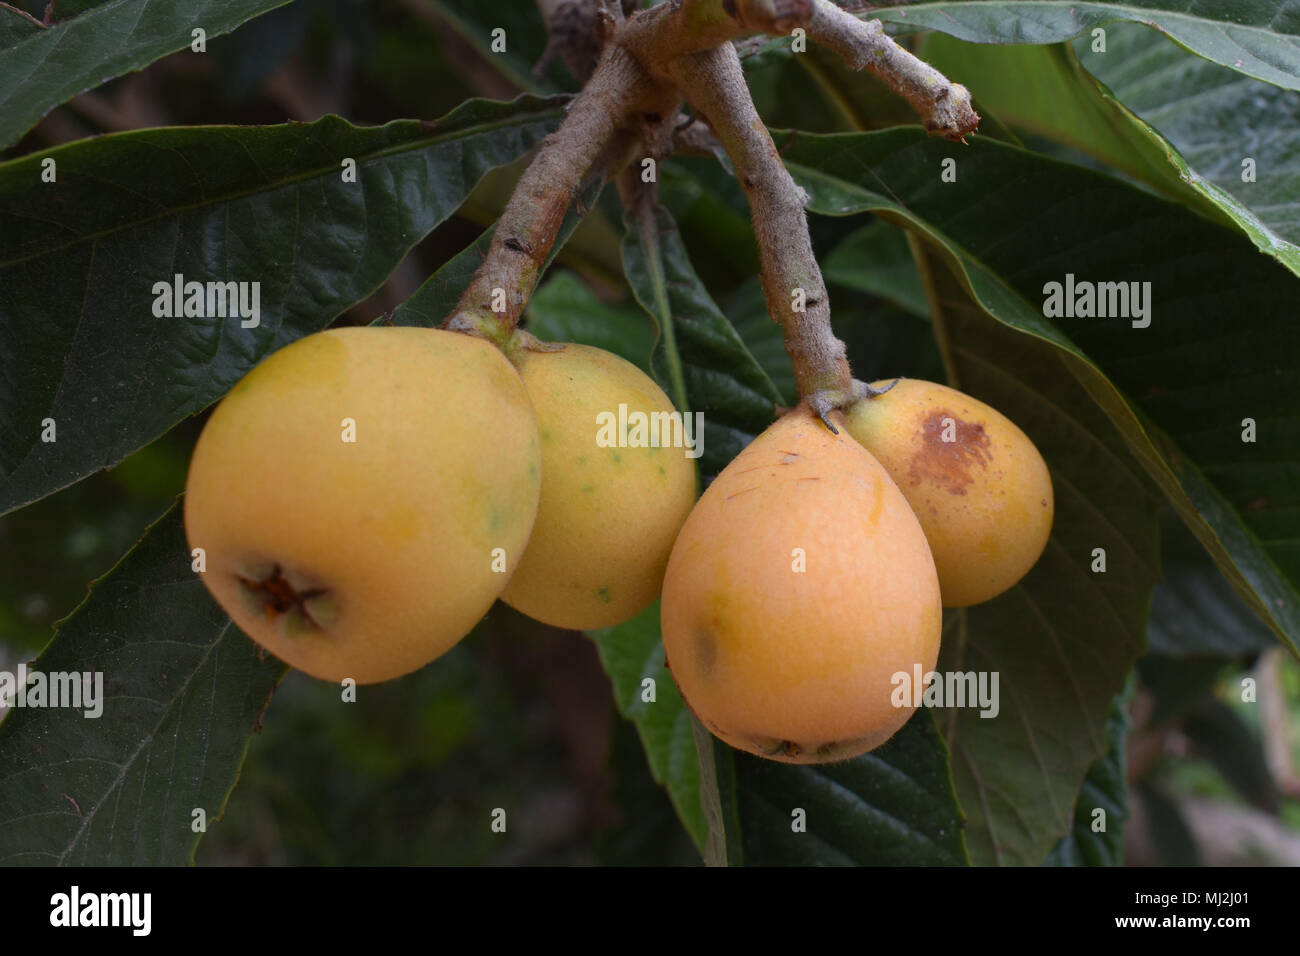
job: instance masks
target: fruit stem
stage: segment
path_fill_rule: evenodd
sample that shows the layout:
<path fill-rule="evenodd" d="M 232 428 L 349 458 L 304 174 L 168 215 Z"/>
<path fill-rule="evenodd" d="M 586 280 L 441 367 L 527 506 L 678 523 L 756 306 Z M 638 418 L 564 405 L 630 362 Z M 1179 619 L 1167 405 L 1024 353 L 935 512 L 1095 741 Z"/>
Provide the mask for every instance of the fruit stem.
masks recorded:
<path fill-rule="evenodd" d="M 486 256 L 443 327 L 486 337 L 501 344 L 509 339 L 536 285 L 570 204 L 594 169 L 603 174 L 605 165 L 623 157 L 629 142 L 617 133 L 635 112 L 671 106 L 675 115 L 676 96 L 653 80 L 630 53 L 615 44 L 608 44 L 590 81 L 573 101 L 560 128 L 546 138 L 517 185 L 501 217 Z"/>
<path fill-rule="evenodd" d="M 808 197 L 792 179 L 754 105 L 734 46 L 728 44 L 675 59 L 670 72 L 694 107 L 702 113 L 730 157 L 736 176 L 748 196 L 760 255 L 762 284 L 770 315 L 782 325 L 787 351 L 792 358 L 799 397 L 825 420 L 828 412 L 853 398 L 853 382 L 843 343 L 832 332 L 828 293 L 813 250 L 804 205 Z"/>
<path fill-rule="evenodd" d="M 860 18 L 827 0 L 680 0 L 664 3 L 631 17 L 615 36 L 616 41 L 632 50 L 645 67 L 657 76 L 668 73 L 675 58 L 709 50 L 717 45 L 755 33 L 786 37 L 799 27 L 806 31 L 807 38 L 835 50 L 851 69 L 871 71 L 918 112 L 926 129 L 957 141 L 977 128 L 980 118 L 972 107 L 970 93 L 964 86 L 950 82 L 943 74 L 908 51 L 886 34 L 881 20 Z"/>
<path fill-rule="evenodd" d="M 763 285 L 771 314 L 782 324 L 802 399 L 826 421 L 826 411 L 851 400 L 855 390 L 842 344 L 831 332 L 826 289 L 811 248 L 804 209 L 806 197 L 787 172 L 753 104 L 731 39 L 757 33 L 784 35 L 798 28 L 838 52 L 852 69 L 869 69 L 914 106 L 928 129 L 957 140 L 979 124 L 967 92 L 887 37 L 879 20 L 864 21 L 825 0 L 675 0 L 642 10 L 623 20 L 621 4 L 606 0 L 580 18 L 599 34 L 590 48 L 601 48 L 597 65 L 558 130 L 545 139 L 503 212 L 488 252 L 443 328 L 484 336 L 505 348 L 539 280 L 570 204 L 590 177 L 627 165 L 629 150 L 639 138 L 656 154 L 655 133 L 671 142 L 682 91 L 708 120 L 726 149 L 750 200 L 763 266 Z M 557 32 L 558 5 L 544 4 L 548 24 Z M 709 136 L 697 136 L 697 147 L 713 144 Z"/>
<path fill-rule="evenodd" d="M 981 119 L 971 105 L 971 96 L 966 87 L 951 82 L 943 74 L 902 47 L 884 32 L 883 25 L 879 19 L 863 20 L 826 0 L 815 0 L 813 13 L 804 23 L 808 38 L 834 50 L 852 70 L 867 69 L 908 102 L 921 117 L 926 129 L 951 140 L 959 140 L 976 129 Z"/>
<path fill-rule="evenodd" d="M 735 39 L 756 33 L 783 35 L 811 19 L 815 12 L 815 0 L 677 0 L 647 9 L 630 18 L 616 37 L 617 42 L 629 48 L 647 68 L 658 75 L 665 75 L 673 60 L 681 56 L 705 51 Z"/>

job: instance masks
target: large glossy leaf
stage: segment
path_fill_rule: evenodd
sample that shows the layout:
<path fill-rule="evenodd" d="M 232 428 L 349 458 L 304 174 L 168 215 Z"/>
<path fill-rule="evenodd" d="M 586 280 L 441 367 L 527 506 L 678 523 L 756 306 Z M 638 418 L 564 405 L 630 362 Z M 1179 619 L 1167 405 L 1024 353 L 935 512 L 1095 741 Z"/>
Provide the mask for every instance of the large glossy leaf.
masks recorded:
<path fill-rule="evenodd" d="M 110 0 L 50 26 L 24 34 L 0 26 L 0 148 L 17 141 L 50 108 L 113 77 L 140 69 L 160 57 L 191 46 L 193 29 L 201 27 L 209 38 L 228 32 L 250 18 L 285 4 L 286 0 Z"/>
<path fill-rule="evenodd" d="M 40 21 L 29 14 L 25 15 L 18 9 L 10 5 L 0 6 L 0 51 L 41 32 L 44 28 Z"/>
<path fill-rule="evenodd" d="M 1094 53 L 1087 44 L 1075 47 L 1084 67 L 1105 85 L 1101 87 L 1131 111 L 1161 144 L 1178 175 L 1230 216 L 1264 253 L 1277 257 L 1300 275 L 1300 92 L 1279 88 L 1190 56 L 1158 34 L 1128 25 L 1110 32 L 1106 54 Z M 1249 172 L 1242 164 L 1248 159 L 1255 165 Z"/>
<path fill-rule="evenodd" d="M 483 231 L 475 241 L 445 262 L 404 302 L 388 317 L 377 318 L 371 325 L 389 324 L 401 326 L 436 327 L 453 314 L 461 296 L 487 255 L 495 229 L 495 224 Z M 595 202 L 603 185 L 602 181 L 589 185 L 582 202 L 570 207 L 542 267 L 543 273 L 559 255 L 582 221 L 585 209 Z"/>
<path fill-rule="evenodd" d="M 1214 208 L 1189 184 L 1180 179 L 1167 152 L 1169 148 L 1103 89 L 1079 61 L 1070 44 L 1039 45 L 987 45 L 967 43 L 940 33 L 926 34 L 920 52 L 928 62 L 951 76 L 977 77 L 981 104 L 1020 132 L 1045 137 L 1097 158 L 1107 167 L 1141 181 L 1178 200 L 1214 213 Z M 1117 35 L 1154 35 L 1141 27 L 1116 24 L 1109 28 Z M 1222 69 L 1184 52 L 1183 59 L 1215 69 Z"/>
<path fill-rule="evenodd" d="M 969 148 L 928 138 L 917 129 L 872 133 L 778 138 L 788 166 L 812 197 L 813 211 L 834 215 L 871 211 L 914 225 L 941 248 L 981 307 L 1005 325 L 1050 343 L 1124 436 L 1129 446 L 1246 601 L 1294 650 L 1300 635 L 1300 544 L 1294 517 L 1300 510 L 1300 325 L 1294 321 L 1299 284 L 1289 271 L 1259 255 L 1246 238 L 1115 179 L 995 142 L 973 140 Z M 1046 284 L 1065 282 L 1068 274 L 1089 282 L 1151 282 L 1149 325 L 1138 329 L 1129 318 L 1045 318 Z M 939 172 L 945 159 L 957 160 L 956 182 L 944 182 Z M 1257 441 L 1243 442 L 1243 420 L 1256 421 Z"/>
<path fill-rule="evenodd" d="M 1007 414 L 1037 446 L 1051 472 L 1055 501 L 1053 533 L 1036 566 L 1011 590 L 985 604 L 947 612 L 939 671 L 998 674 L 997 715 L 973 707 L 949 708 L 938 718 L 952 752 L 952 770 L 961 804 L 970 821 L 966 837 L 975 863 L 1037 865 L 1072 827 L 1077 794 L 1090 766 L 1108 751 L 1106 718 L 1142 648 L 1150 591 L 1158 575 L 1156 500 L 1151 486 L 1117 432 L 1047 343 L 1004 327 L 982 311 L 930 250 L 924 256 L 935 322 L 956 386 Z M 1094 570 L 1098 548 L 1105 552 L 1105 572 Z"/>
<path fill-rule="evenodd" d="M 528 304 L 526 329 L 547 341 L 580 343 L 610 351 L 649 372 L 654 339 L 653 329 L 643 309 L 632 299 L 611 303 L 603 301 L 572 272 L 562 271 L 545 281 Z"/>
<path fill-rule="evenodd" d="M 1205 550 L 1185 526 L 1171 516 L 1162 522 L 1162 554 L 1163 578 L 1153 591 L 1151 613 L 1147 631 L 1148 647 L 1152 653 L 1181 658 L 1209 655 L 1225 658 L 1237 658 L 1256 653 L 1278 643 L 1275 636 L 1251 610 L 1225 579 Z"/>
<path fill-rule="evenodd" d="M 769 126 L 787 126 L 810 132 L 824 133 L 871 129 L 916 122 L 916 115 L 907 103 L 870 74 L 851 70 L 836 53 L 818 44 L 809 44 L 802 53 L 792 53 L 790 37 L 779 37 L 743 59 L 746 78 L 757 108 Z"/>
<path fill-rule="evenodd" d="M 250 737 L 286 667 L 259 652 L 208 597 L 201 579 L 192 572 L 179 507 L 171 508 L 109 574 L 94 583 L 85 602 L 58 626 L 54 640 L 30 668 L 45 673 L 103 673 L 103 712 L 97 719 L 71 709 L 12 709 L 0 726 L 0 863 L 48 865 L 179 865 L 190 861 L 201 834 L 194 829 L 195 810 L 203 810 L 209 826 L 220 817 L 236 781 Z"/>
<path fill-rule="evenodd" d="M 1053 848 L 1043 865 L 1062 866 L 1121 866 L 1124 861 L 1124 825 L 1128 816 L 1128 790 L 1126 774 L 1127 738 L 1130 726 L 1126 708 L 1131 694 L 1127 691 L 1114 697 L 1106 726 L 1108 749 L 1089 769 L 1076 802 L 1073 830 Z M 1131 681 L 1129 691 L 1136 684 Z"/>
<path fill-rule="evenodd" d="M 436 327 L 452 314 L 462 294 L 485 257 L 490 246 L 494 228 L 489 228 L 467 247 L 444 263 L 405 301 L 394 310 L 391 316 L 376 318 L 371 325 L 391 324 L 397 326 Z"/>
<path fill-rule="evenodd" d="M 929 315 L 924 288 L 918 274 L 904 233 L 887 222 L 875 221 L 847 236 L 824 260 L 822 268 L 829 283 L 884 298 L 922 319 L 928 319 Z"/>
<path fill-rule="evenodd" d="M 1118 21 L 1137 22 L 1153 27 L 1202 57 L 1254 77 L 1291 89 L 1300 89 L 1300 11 L 1293 3 L 1274 0 L 1128 0 L 1122 3 L 1085 0 L 927 0 L 870 11 L 870 17 L 915 29 L 934 29 L 976 43 L 1041 44 L 1061 42 Z M 977 76 L 956 78 L 976 87 Z"/>
<path fill-rule="evenodd" d="M 1153 185 L 1170 196 L 1241 228 L 1261 250 L 1300 274 L 1300 93 L 1278 88 L 1191 55 L 1157 33 L 1128 23 L 1108 27 L 1104 54 L 1082 39 L 1072 46 L 977 46 L 936 34 L 927 40 L 924 55 L 940 69 L 956 74 L 978 76 L 981 101 L 1014 125 L 1063 141 Z M 1246 159 L 1254 162 L 1253 181 L 1243 181 Z"/>
<path fill-rule="evenodd" d="M 655 322 L 658 336 L 651 363 L 661 385 L 681 410 L 704 413 L 705 445 L 698 465 L 704 475 L 715 475 L 760 431 L 773 421 L 781 395 L 746 348 L 742 340 L 698 278 L 670 214 L 657 204 L 641 217 L 628 213 L 623 250 L 625 270 L 636 298 Z"/>
<path fill-rule="evenodd" d="M 745 862 L 752 865 L 962 865 L 969 862 L 963 838 L 963 819 L 952 790 L 946 751 L 930 712 L 917 712 L 888 743 L 851 761 L 819 766 L 791 766 L 739 753 L 735 758 Z"/>
<path fill-rule="evenodd" d="M 784 336 L 779 323 L 772 319 L 759 279 L 755 276 L 743 283 L 728 299 L 725 312 L 747 348 L 772 381 L 786 406 L 793 406 L 798 399 L 793 365 L 785 347 Z"/>
<path fill-rule="evenodd" d="M 614 688 L 616 705 L 621 715 L 633 722 L 644 746 L 653 776 L 666 789 L 684 825 L 703 853 L 709 831 L 699 797 L 700 767 L 690 716 L 665 665 L 665 655 L 660 639 L 659 607 L 657 603 L 625 624 L 589 633 Z"/>
<path fill-rule="evenodd" d="M 731 172 L 713 157 L 675 156 L 660 165 L 659 198 L 672 215 L 696 272 L 708 288 L 726 289 L 757 275 L 760 270 L 759 256 L 747 199 Z"/>
<path fill-rule="evenodd" d="M 219 398 L 261 358 L 295 338 L 318 330 L 379 286 L 411 247 L 453 212 L 487 170 L 522 155 L 562 119 L 562 101 L 521 98 L 510 104 L 472 100 L 435 123 L 400 121 L 381 127 L 357 128 L 334 116 L 313 123 L 261 128 L 177 128 L 126 133 L 75 143 L 49 152 L 58 162 L 58 184 L 41 184 L 39 156 L 0 164 L 0 418 L 0 514 L 114 463 Z M 240 318 L 156 318 L 154 283 L 170 283 L 178 273 L 187 281 L 260 283 L 260 325 L 244 329 Z M 343 182 L 343 160 L 356 160 L 356 182 Z M 45 418 L 55 421 L 57 442 L 42 441 Z"/>

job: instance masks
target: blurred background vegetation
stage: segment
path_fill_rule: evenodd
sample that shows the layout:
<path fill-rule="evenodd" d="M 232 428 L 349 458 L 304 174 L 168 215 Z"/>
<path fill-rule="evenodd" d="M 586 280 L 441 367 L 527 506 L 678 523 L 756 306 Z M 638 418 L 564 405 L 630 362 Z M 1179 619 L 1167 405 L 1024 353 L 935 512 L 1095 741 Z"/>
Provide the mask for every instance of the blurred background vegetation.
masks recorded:
<path fill-rule="evenodd" d="M 358 703 L 340 708 L 337 688 L 292 672 L 276 692 L 224 817 L 199 845 L 200 864 L 699 864 L 699 857 L 649 771 L 633 726 L 619 719 L 593 645 L 581 635 L 544 628 L 499 605 L 456 650 L 410 678 L 360 690 Z M 6 158 L 99 133 L 161 125 L 279 123 L 337 113 L 358 124 L 441 116 L 471 95 L 510 99 L 522 91 L 574 90 L 575 83 L 558 60 L 534 77 L 547 40 L 533 3 L 519 0 L 491 13 L 508 29 L 509 55 L 492 56 L 467 0 L 299 0 L 209 43 L 208 57 L 179 53 L 55 108 Z M 1130 714 L 1128 862 L 1135 864 L 1300 863 L 1300 737 L 1290 725 L 1300 710 L 1300 665 L 1277 649 L 1187 659 L 1154 628 Z M 112 469 L 0 519 L 0 669 L 37 656 L 54 627 L 183 490 L 188 460 L 203 417 L 184 423 Z M 757 258 L 743 192 L 713 160 L 683 158 L 664 164 L 660 189 L 704 281 L 788 398 L 794 383 L 756 282 Z M 855 281 L 851 262 L 825 260 L 834 291 L 836 323 L 857 375 L 868 380 L 900 373 L 941 381 L 943 371 L 929 327 L 917 316 L 919 288 L 885 297 Z M 340 324 L 367 324 L 404 301 L 424 279 L 495 220 L 520 169 L 518 165 L 490 175 L 461 210 L 420 244 L 377 293 L 341 318 Z M 551 310 L 622 301 L 618 202 L 608 189 L 565 249 L 543 288 Z M 812 54 L 796 67 L 755 54 L 745 59 L 756 100 L 769 123 L 830 132 L 854 123 L 911 121 L 894 98 L 881 96 L 879 116 L 811 115 L 805 105 L 825 98 L 804 95 L 820 71 L 839 67 Z M 1279 710 L 1241 701 L 1243 677 L 1281 688 L 1288 706 Z M 863 219 L 812 221 L 817 249 L 834 249 Z M 487 826 L 494 807 L 509 807 L 517 838 L 503 851 Z M 1172 519 L 1168 523 L 1166 557 L 1199 548 Z M 1190 613 L 1167 589 L 1154 600 L 1166 624 Z M 1245 611 L 1217 623 L 1250 629 Z M 57 13 L 75 13 L 75 0 L 60 0 Z M 19 3 L 40 17 L 44 2 Z"/>

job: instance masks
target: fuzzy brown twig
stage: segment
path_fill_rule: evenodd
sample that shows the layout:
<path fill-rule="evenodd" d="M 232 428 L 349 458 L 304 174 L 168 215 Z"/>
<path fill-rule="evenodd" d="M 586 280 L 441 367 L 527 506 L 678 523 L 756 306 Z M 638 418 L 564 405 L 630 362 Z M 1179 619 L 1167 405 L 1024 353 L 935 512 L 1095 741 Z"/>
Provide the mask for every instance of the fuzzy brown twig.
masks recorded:
<path fill-rule="evenodd" d="M 539 0 L 550 21 L 586 10 L 596 47 L 603 49 L 597 67 L 559 130 L 548 138 L 524 175 L 501 218 L 490 250 L 445 327 L 489 336 L 503 344 L 513 332 L 553 244 L 567 208 L 593 167 L 613 161 L 635 135 L 649 155 L 661 155 L 672 143 L 716 151 L 719 141 L 728 153 L 750 201 L 762 265 L 762 282 L 771 315 L 781 324 L 794 365 L 801 399 L 821 415 L 871 391 L 852 380 L 843 345 L 832 333 L 827 292 L 811 246 L 804 209 L 805 197 L 785 168 L 749 94 L 732 39 L 752 33 L 785 34 L 798 27 L 839 52 L 853 67 L 870 69 L 911 102 L 930 129 L 957 140 L 979 123 L 967 91 L 895 44 L 877 21 L 862 21 L 825 0 L 669 0 L 619 22 L 620 0 Z M 675 119 L 683 90 L 714 131 L 679 125 Z"/>
<path fill-rule="evenodd" d="M 950 82 L 944 75 L 900 46 L 884 32 L 883 24 L 878 20 L 862 20 L 826 0 L 816 0 L 814 13 L 805 24 L 809 39 L 827 46 L 839 54 L 852 69 L 870 71 L 906 100 L 920 114 L 926 129 L 953 140 L 959 140 L 977 128 L 980 118 L 971 105 L 970 93 L 964 86 Z"/>
<path fill-rule="evenodd" d="M 532 71 L 539 77 L 544 74 L 552 58 L 558 53 L 576 79 L 585 82 L 594 71 L 605 43 L 616 28 L 633 8 L 633 0 L 537 0 L 537 4 L 548 32 L 548 42 L 541 58 Z"/>
<path fill-rule="evenodd" d="M 736 175 L 749 199 L 761 260 L 761 281 L 770 313 L 782 325 L 787 349 L 793 362 L 799 395 L 821 418 L 853 396 L 853 383 L 843 344 L 831 331 L 828 293 L 813 251 L 804 208 L 807 197 L 788 172 L 754 106 L 735 49 L 728 43 L 710 50 L 674 59 L 670 72 L 690 102 L 705 117 L 732 160 Z"/>
<path fill-rule="evenodd" d="M 6 2 L 0 2 L 0 7 L 8 10 L 26 19 L 36 26 L 43 29 L 49 27 L 51 23 L 40 20 L 36 18 L 26 11 L 18 7 L 12 5 Z M 51 16 L 53 3 L 47 7 L 46 14 L 47 21 Z"/>
<path fill-rule="evenodd" d="M 560 129 L 546 138 L 517 185 L 499 221 L 489 251 L 444 327 L 483 335 L 503 343 L 513 330 L 532 292 L 569 207 L 593 168 L 604 158 L 620 129 L 638 112 L 676 114 L 676 97 L 649 77 L 634 58 L 620 46 L 609 45 L 588 85 L 574 100 Z"/>
<path fill-rule="evenodd" d="M 678 57 L 705 51 L 734 39 L 756 33 L 777 35 L 786 34 L 812 17 L 815 7 L 814 0 L 669 0 L 630 18 L 617 37 L 618 42 L 632 50 L 646 68 L 657 75 L 667 76 L 670 63 Z"/>
<path fill-rule="evenodd" d="M 629 47 L 650 73 L 670 73 L 673 59 L 753 34 L 787 35 L 797 28 L 805 29 L 809 39 L 834 49 L 853 70 L 868 69 L 913 106 L 927 129 L 956 141 L 977 129 L 980 118 L 972 107 L 970 93 L 964 86 L 950 82 L 943 74 L 909 52 L 887 35 L 880 20 L 863 20 L 827 0 L 676 0 L 637 14 L 619 33 L 617 41 Z"/>

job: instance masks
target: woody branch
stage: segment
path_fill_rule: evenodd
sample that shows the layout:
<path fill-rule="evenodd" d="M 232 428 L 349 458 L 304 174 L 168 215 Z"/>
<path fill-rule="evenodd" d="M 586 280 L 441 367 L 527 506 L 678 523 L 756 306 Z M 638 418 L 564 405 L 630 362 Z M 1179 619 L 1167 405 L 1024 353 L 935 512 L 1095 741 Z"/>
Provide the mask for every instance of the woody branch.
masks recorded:
<path fill-rule="evenodd" d="M 791 179 L 754 107 L 731 40 L 754 33 L 785 35 L 798 28 L 838 52 L 853 69 L 869 69 L 914 106 L 928 130 L 958 140 L 979 124 L 968 91 L 894 43 L 877 20 L 863 21 L 825 0 L 672 0 L 622 19 L 616 1 L 601 0 L 607 14 L 597 18 L 603 50 L 594 71 L 559 130 L 546 139 L 504 211 L 489 252 L 445 327 L 486 335 L 502 342 L 509 338 L 539 277 L 569 205 L 588 175 L 627 160 L 623 146 L 635 135 L 656 153 L 685 91 L 725 148 L 749 197 L 763 265 L 763 286 L 772 315 L 782 325 L 795 367 L 801 398 L 821 415 L 863 393 L 867 386 L 852 381 L 842 344 L 831 333 L 828 297 L 808 236 L 803 193 Z"/>

